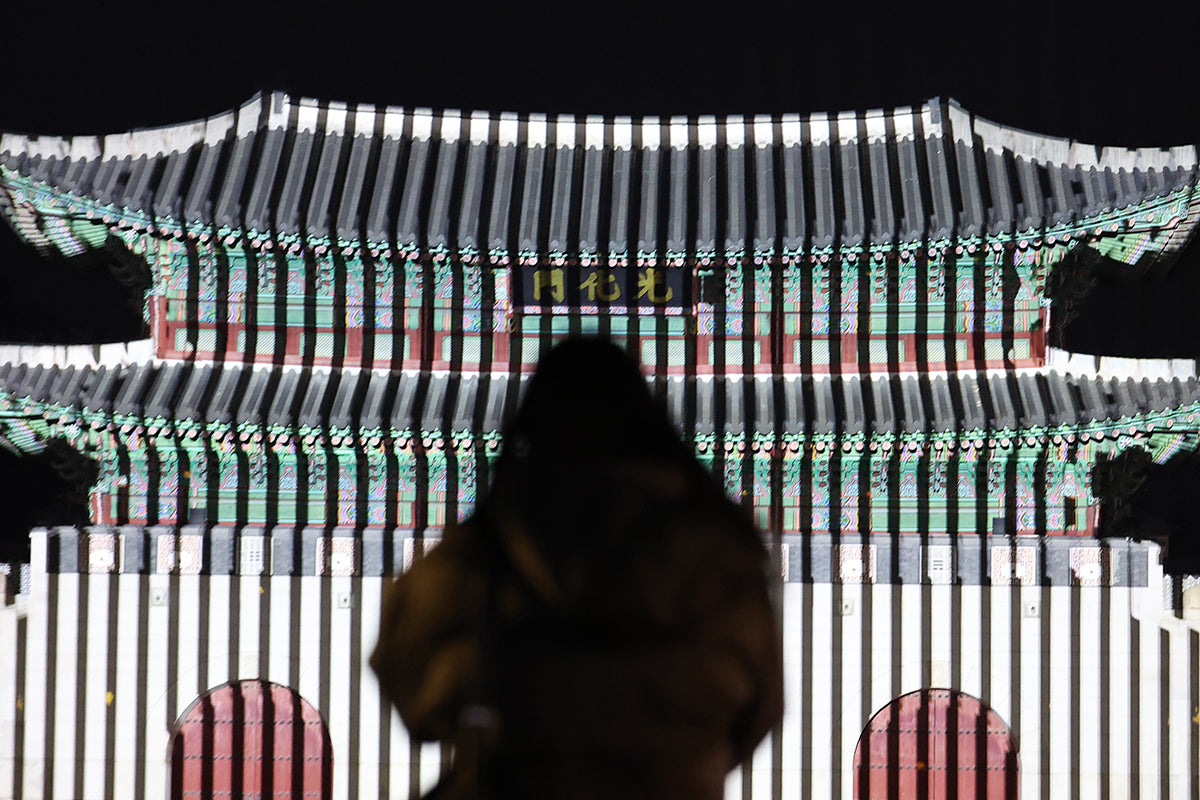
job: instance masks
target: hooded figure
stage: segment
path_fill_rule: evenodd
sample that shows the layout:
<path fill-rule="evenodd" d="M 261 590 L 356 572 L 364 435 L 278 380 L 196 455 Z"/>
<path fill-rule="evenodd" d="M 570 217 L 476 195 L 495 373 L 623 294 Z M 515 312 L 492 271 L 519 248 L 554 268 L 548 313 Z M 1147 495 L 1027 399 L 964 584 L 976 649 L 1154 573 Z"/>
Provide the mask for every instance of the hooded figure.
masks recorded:
<path fill-rule="evenodd" d="M 636 363 L 613 344 L 582 338 L 559 345 L 542 360 L 506 433 L 491 488 L 469 519 L 447 527 L 442 542 L 398 580 L 385 596 L 380 640 L 370 662 L 414 739 L 450 741 L 456 748 L 455 766 L 428 798 L 516 798 L 558 800 L 632 798 L 703 800 L 722 798 L 726 773 L 747 758 L 782 714 L 781 654 L 768 594 L 767 557 L 758 531 L 692 455 L 652 396 Z"/>

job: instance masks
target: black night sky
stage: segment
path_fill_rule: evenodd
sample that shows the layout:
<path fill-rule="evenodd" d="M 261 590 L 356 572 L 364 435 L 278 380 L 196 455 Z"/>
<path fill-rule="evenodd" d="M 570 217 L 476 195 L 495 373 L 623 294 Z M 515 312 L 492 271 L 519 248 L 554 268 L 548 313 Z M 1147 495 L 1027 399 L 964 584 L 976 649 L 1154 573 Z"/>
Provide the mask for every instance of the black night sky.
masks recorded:
<path fill-rule="evenodd" d="M 839 111 L 913 104 L 935 96 L 952 96 L 974 113 L 1000 123 L 1104 145 L 1165 146 L 1200 142 L 1200 104 L 1196 100 L 1195 36 L 1200 27 L 1200 5 L 1072 2 L 959 3 L 945 6 L 869 3 L 771 4 L 743 0 L 718 7 L 682 2 L 532 3 L 325 4 L 316 7 L 252 0 L 228 4 L 94 4 L 89 7 L 27 3 L 6 13 L 0 59 L 6 77 L 0 101 L 0 130 L 61 135 L 104 133 L 182 122 L 233 108 L 258 90 L 278 89 L 327 100 L 494 111 L 650 115 Z M 1086 301 L 1064 341 L 1071 349 L 1117 355 L 1196 358 L 1200 353 L 1200 248 L 1192 246 L 1169 273 L 1135 281 L 1107 275 Z M 131 321 L 121 317 L 119 294 L 80 275 L 62 281 L 0 225 L 0 340 L 126 338 Z"/>

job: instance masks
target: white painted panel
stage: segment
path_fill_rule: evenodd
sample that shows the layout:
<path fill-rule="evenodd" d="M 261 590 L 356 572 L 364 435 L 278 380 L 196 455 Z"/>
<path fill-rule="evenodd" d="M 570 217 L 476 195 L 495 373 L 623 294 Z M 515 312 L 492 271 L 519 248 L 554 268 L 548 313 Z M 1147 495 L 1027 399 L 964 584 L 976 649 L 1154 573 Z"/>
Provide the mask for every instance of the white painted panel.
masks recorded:
<path fill-rule="evenodd" d="M 204 692 L 237 678 L 236 671 L 230 663 L 229 641 L 230 625 L 230 601 L 233 581 L 230 575 L 214 575 L 209 578 L 209 601 L 207 634 L 208 642 L 207 686 L 198 687 L 199 692 Z"/>
<path fill-rule="evenodd" d="M 177 720 L 208 686 L 200 687 L 198 683 L 199 636 L 210 637 L 209 631 L 200 631 L 200 605 L 199 588 L 201 580 L 209 580 L 198 575 L 181 575 L 179 579 L 178 638 L 178 671 L 176 677 L 176 707 L 172 715 Z"/>
<path fill-rule="evenodd" d="M 78 724 L 76 704 L 76 672 L 79 660 L 78 646 L 81 632 L 79 627 L 78 610 L 79 574 L 58 574 L 58 608 L 55 663 L 51 667 L 54 684 L 55 714 L 50 723 L 54 725 L 52 764 L 55 795 L 66 797 L 73 792 L 76 759 L 75 744 L 75 734 Z"/>
<path fill-rule="evenodd" d="M 840 698 L 834 698 L 834 702 L 840 702 L 841 735 L 840 746 L 840 759 L 843 796 L 850 799 L 852 790 L 852 781 L 848 782 L 848 777 L 852 775 L 852 767 L 855 748 L 865 722 L 864 691 L 862 684 L 863 595 L 874 586 L 869 583 L 848 584 L 842 585 L 842 648 L 840 669 L 842 690 Z"/>
<path fill-rule="evenodd" d="M 1164 745 L 1159 734 L 1160 714 L 1160 628 L 1153 620 L 1145 619 L 1140 622 L 1139 654 L 1140 658 L 1139 671 L 1140 682 L 1139 713 L 1139 753 L 1140 797 L 1157 797 L 1159 793 L 1160 749 Z M 1151 598 L 1152 591 L 1145 590 L 1146 599 L 1155 599 L 1161 602 L 1161 598 Z M 1150 586 L 1155 587 L 1155 572 L 1152 568 Z"/>
<path fill-rule="evenodd" d="M 1021 584 L 1020 593 L 1022 607 L 1019 640 L 1020 652 L 1021 696 L 1014 701 L 1020 704 L 1020 728 L 1013 731 L 1019 743 L 1025 743 L 1020 752 L 1020 797 L 1037 798 L 1040 792 L 1041 771 L 1045 766 L 1040 749 L 1040 737 L 1044 714 L 1041 695 L 1041 649 L 1040 614 L 1048 613 L 1048 609 L 1040 608 L 1041 589 L 1036 586 Z M 1030 613 L 1034 608 L 1038 614 Z"/>
<path fill-rule="evenodd" d="M 87 637 L 87 648 L 85 682 L 86 732 L 83 757 L 84 779 L 83 783 L 84 797 L 99 798 L 103 796 L 105 766 L 110 755 L 107 751 L 106 731 L 108 714 L 112 712 L 107 695 L 110 686 L 107 665 L 109 629 L 114 620 L 109 619 L 108 605 L 111 583 L 115 584 L 116 577 L 108 574 L 97 574 L 89 576 L 87 596 L 87 628 L 81 633 Z"/>
<path fill-rule="evenodd" d="M 139 635 L 140 584 L 144 577 L 136 574 L 121 574 L 119 578 L 116 647 L 116 674 L 114 682 L 114 698 L 115 730 L 113 778 L 118 795 L 132 796 L 132 788 L 136 783 L 138 771 L 135 730 L 140 723 L 137 713 L 137 698 L 141 677 L 139 673 Z"/>
<path fill-rule="evenodd" d="M 0 786 L 11 787 L 14 779 L 17 700 L 16 678 L 18 661 L 16 644 L 17 638 L 18 616 L 22 613 L 15 607 L 5 607 L 0 604 L 0 642 L 12 643 L 11 646 L 0 648 Z M 22 696 L 21 703 L 25 702 Z"/>
<path fill-rule="evenodd" d="M 1100 793 L 1101 776 L 1099 772 L 1101 751 L 1100 742 L 1101 700 L 1100 685 L 1099 657 L 1101 646 L 1100 593 L 1109 590 L 1099 586 L 1083 586 L 1078 589 L 1080 593 L 1079 636 L 1079 651 L 1076 655 L 1079 665 L 1078 701 L 1079 713 L 1079 741 L 1076 745 L 1080 754 L 1080 775 L 1076 790 L 1080 797 L 1098 797 Z"/>
<path fill-rule="evenodd" d="M 287 576 L 272 576 L 268 579 L 270 596 L 269 618 L 266 622 L 269 626 L 269 658 L 264 675 L 272 682 L 287 686 L 290 682 L 291 646 L 290 640 L 291 608 L 291 578 Z"/>
<path fill-rule="evenodd" d="M 166 600 L 169 596 L 169 576 L 165 574 L 151 574 L 149 578 L 151 602 L 147 612 L 147 646 L 145 684 L 146 688 L 145 750 L 143 754 L 145 766 L 145 783 L 148 795 L 165 789 L 168 780 L 167 765 L 167 749 L 169 745 L 168 716 L 173 723 L 175 710 L 167 707 L 167 695 L 168 681 L 172 679 L 168 674 L 169 610 Z M 161 602 L 156 602 L 156 597 L 164 598 Z"/>
<path fill-rule="evenodd" d="M 1070 611 L 1070 587 L 1055 586 L 1050 588 L 1050 609 L 1042 609 L 1042 613 L 1049 613 L 1050 622 L 1049 663 L 1050 676 L 1049 687 L 1050 695 L 1043 707 L 1044 721 L 1050 728 L 1048 763 L 1050 774 L 1050 789 L 1052 797 L 1070 797 L 1070 771 L 1072 748 L 1076 746 L 1071 734 L 1072 705 L 1078 689 L 1072 685 L 1071 663 L 1073 659 L 1072 648 L 1072 621 Z"/>
<path fill-rule="evenodd" d="M 802 666 L 804 655 L 801 649 L 804 627 L 809 618 L 807 608 L 803 605 L 802 585 L 788 582 L 783 588 L 782 614 L 783 636 L 784 716 L 782 724 L 782 785 L 784 797 L 795 798 L 800 796 L 800 772 L 807 766 L 800 763 L 799 755 L 802 751 L 803 733 L 801 726 L 801 717 L 808 694 L 805 687 L 801 685 Z"/>
<path fill-rule="evenodd" d="M 369 659 L 378 637 L 383 582 L 381 578 L 368 577 L 361 581 L 361 596 L 355 599 L 361 609 L 362 632 L 360 662 L 363 668 L 359 686 L 359 771 L 359 797 L 379 797 L 380 772 L 379 755 L 381 725 L 386 723 L 380 716 L 381 702 L 378 682 L 369 666 Z"/>
<path fill-rule="evenodd" d="M 975 654 L 982 652 L 982 626 L 975 621 L 982 621 L 982 599 L 984 588 L 977 585 L 965 585 L 961 587 L 960 599 L 961 619 L 958 651 L 960 660 L 959 690 L 974 697 L 983 697 L 983 677 Z M 1007 623 L 1001 636 L 995 627 L 995 603 L 993 595 L 990 599 L 993 611 L 991 635 L 992 649 L 993 674 L 996 666 L 996 649 L 998 644 L 1010 652 L 1012 648 Z M 996 677 L 991 678 L 993 701 L 998 693 Z"/>
<path fill-rule="evenodd" d="M 357 720 L 350 719 L 350 693 L 351 609 L 338 600 L 351 592 L 351 577 L 339 576 L 330 579 L 332 610 L 330 652 L 330 668 L 328 678 L 330 705 L 327 719 L 333 752 L 347 753 L 349 749 L 350 725 Z M 349 782 L 350 768 L 333 772 L 333 800 L 351 800 L 349 793 Z"/>
<path fill-rule="evenodd" d="M 1170 706 L 1167 712 L 1169 739 L 1169 758 L 1170 770 L 1169 789 L 1171 798 L 1194 798 L 1196 790 L 1189 786 L 1191 728 L 1197 724 L 1195 720 L 1200 710 L 1192 707 L 1189 701 L 1191 675 L 1196 666 L 1195 655 L 1189 653 L 1189 628 L 1175 620 L 1171 620 L 1169 646 L 1169 675 L 1164 676 L 1168 681 L 1168 701 Z"/>
<path fill-rule="evenodd" d="M 988 677 L 980 676 L 975 691 L 963 690 L 976 697 L 987 697 L 989 706 L 1011 727 L 1013 718 L 1012 667 L 1015 645 L 1011 621 L 1013 594 L 1011 586 L 998 586 L 989 590 L 991 607 L 990 624 L 990 668 Z M 966 647 L 964 642 L 963 659 L 965 672 L 969 663 L 976 670 L 978 662 L 974 655 L 982 650 Z M 966 632 L 976 627 L 969 621 L 981 618 L 979 609 L 969 615 L 964 608 L 963 621 L 964 637 L 975 635 Z M 983 690 L 984 680 L 988 681 L 991 690 L 985 694 Z M 1027 683 L 1029 678 L 1022 673 L 1022 685 Z"/>
<path fill-rule="evenodd" d="M 28 601 L 27 644 L 25 707 L 25 755 L 22 790 L 25 796 L 31 798 L 41 797 L 46 767 L 44 743 L 46 726 L 47 660 L 48 631 L 47 626 L 48 577 L 46 571 L 46 533 L 43 528 L 31 533 L 31 589 Z"/>
<path fill-rule="evenodd" d="M 901 599 L 900 606 L 900 628 L 898 632 L 901 644 L 900 678 L 901 682 L 899 696 L 922 689 L 922 671 L 924 660 L 924 655 L 921 650 L 923 619 L 921 597 L 921 587 L 916 585 L 905 585 L 900 588 Z"/>
<path fill-rule="evenodd" d="M 890 584 L 878 584 L 873 587 L 872 618 L 872 679 L 868 717 L 872 716 L 893 700 L 891 683 L 892 665 L 891 633 L 893 624 L 892 615 L 891 593 L 893 589 Z"/>
<path fill-rule="evenodd" d="M 833 712 L 833 700 L 830 690 L 834 669 L 840 668 L 833 662 L 831 637 L 832 603 L 832 586 L 828 584 L 815 584 L 811 587 L 812 595 L 812 606 L 809 612 L 812 623 L 812 684 L 809 688 L 809 696 L 812 707 L 812 741 L 811 746 L 812 760 L 811 791 L 813 797 L 830 797 L 832 792 L 831 765 L 833 743 L 831 737 L 831 716 Z"/>
<path fill-rule="evenodd" d="M 1107 640 L 1104 644 L 1108 651 L 1110 662 L 1107 706 L 1100 711 L 1109 717 L 1109 785 L 1110 797 L 1114 800 L 1124 800 L 1130 796 L 1131 761 L 1130 756 L 1131 737 L 1130 730 L 1133 723 L 1130 717 L 1130 677 L 1131 673 L 1130 646 L 1130 619 L 1129 588 L 1111 588 L 1110 593 L 1110 624 L 1107 631 Z"/>
<path fill-rule="evenodd" d="M 259 576 L 236 576 L 231 579 L 231 590 L 239 592 L 238 648 L 239 652 L 235 677 L 240 680 L 260 678 L 264 669 L 261 663 L 260 643 L 261 610 L 262 594 Z"/>

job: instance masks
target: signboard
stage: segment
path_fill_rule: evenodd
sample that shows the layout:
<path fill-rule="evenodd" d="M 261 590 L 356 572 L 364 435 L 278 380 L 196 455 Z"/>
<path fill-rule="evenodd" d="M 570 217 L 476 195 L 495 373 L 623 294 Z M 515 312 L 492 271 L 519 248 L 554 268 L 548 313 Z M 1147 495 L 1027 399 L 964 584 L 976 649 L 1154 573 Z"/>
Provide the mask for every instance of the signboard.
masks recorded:
<path fill-rule="evenodd" d="M 515 268 L 520 276 L 512 282 L 518 293 L 514 304 L 527 313 L 586 308 L 605 308 L 618 313 L 634 310 L 663 309 L 666 313 L 679 314 L 692 305 L 692 283 L 690 270 L 682 267 L 649 266 L 611 267 L 571 265 L 523 265 Z"/>

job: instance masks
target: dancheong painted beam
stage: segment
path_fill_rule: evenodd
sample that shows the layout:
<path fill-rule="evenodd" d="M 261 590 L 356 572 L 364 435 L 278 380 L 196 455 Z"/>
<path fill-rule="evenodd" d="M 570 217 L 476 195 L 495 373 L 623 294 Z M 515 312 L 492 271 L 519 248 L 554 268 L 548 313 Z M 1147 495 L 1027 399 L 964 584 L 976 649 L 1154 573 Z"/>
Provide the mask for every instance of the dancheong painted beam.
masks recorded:
<path fill-rule="evenodd" d="M 1178 251 L 1196 224 L 1196 148 L 1126 150 L 1038 136 L 973 117 L 951 100 L 886 111 L 801 117 L 589 118 L 472 114 L 295 101 L 279 93 L 254 98 L 237 110 L 190 124 L 107 136 L 64 139 L 7 134 L 0 138 L 0 203 L 26 239 L 71 254 L 113 238 L 149 262 L 155 279 L 146 304 L 159 355 L 417 368 L 494 369 L 536 361 L 535 333 L 594 329 L 668 346 L 643 348 L 642 358 L 669 372 L 710 372 L 746 367 L 778 373 L 1039 365 L 1044 353 L 1046 276 L 1072 247 L 1086 246 L 1141 269 Z"/>
<path fill-rule="evenodd" d="M 966 372 L 939 376 L 756 379 L 666 378 L 657 389 L 699 456 L 722 478 L 731 496 L 744 498 L 764 528 L 787 535 L 818 532 L 1026 533 L 1088 535 L 1094 530 L 1099 502 L 1088 480 L 1095 460 L 1139 445 L 1161 460 L 1196 446 L 1200 391 L 1195 378 L 1151 381 L 1080 378 L 1055 373 L 978 375 Z M 347 370 L 296 370 L 168 364 L 104 368 L 0 366 L 0 419 L 16 431 L 62 436 L 100 461 L 103 475 L 92 493 L 96 521 L 178 524 L 194 518 L 224 524 L 333 521 L 345 525 L 437 526 L 471 511 L 498 451 L 501 421 L 515 406 L 523 381 L 504 375 L 411 374 Z"/>

